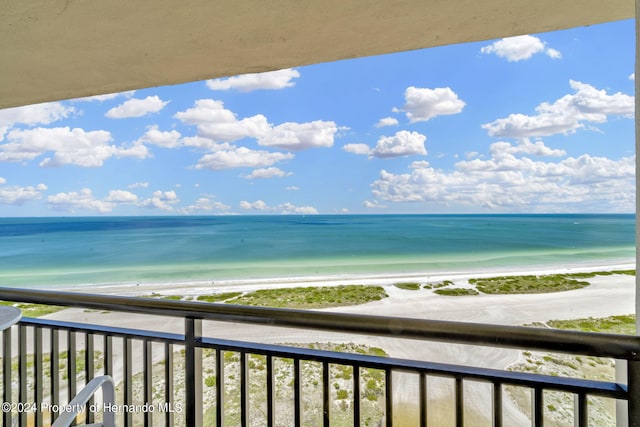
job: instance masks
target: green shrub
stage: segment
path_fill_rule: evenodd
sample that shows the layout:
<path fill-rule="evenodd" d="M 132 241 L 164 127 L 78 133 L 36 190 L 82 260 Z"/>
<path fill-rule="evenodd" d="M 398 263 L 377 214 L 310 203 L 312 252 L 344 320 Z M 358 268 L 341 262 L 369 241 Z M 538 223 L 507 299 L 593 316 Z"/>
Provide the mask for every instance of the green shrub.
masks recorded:
<path fill-rule="evenodd" d="M 480 293 L 474 289 L 466 288 L 452 288 L 450 289 L 438 289 L 433 292 L 439 295 L 452 296 L 478 295 Z"/>
<path fill-rule="evenodd" d="M 356 305 L 379 300 L 388 296 L 382 287 L 378 286 L 354 285 L 343 285 L 339 286 L 326 286 L 293 288 L 263 289 L 250 292 L 225 302 L 231 304 L 285 308 L 295 308 L 306 309 Z"/>
<path fill-rule="evenodd" d="M 411 282 L 406 282 L 404 283 L 395 283 L 394 286 L 401 289 L 408 290 L 419 290 L 421 286 L 419 283 Z"/>
<path fill-rule="evenodd" d="M 222 293 L 206 295 L 201 295 L 197 297 L 197 301 L 213 303 L 225 301 L 229 299 L 238 297 L 238 296 L 242 295 L 242 292 L 225 292 L 227 293 Z"/>
<path fill-rule="evenodd" d="M 626 334 L 630 335 L 635 334 L 636 330 L 635 319 L 635 315 L 630 314 L 628 315 L 618 315 L 601 318 L 595 318 L 591 317 L 587 318 L 567 320 L 551 320 L 547 322 L 547 325 L 553 328 L 575 330 L 590 332 L 598 332 L 618 334 Z"/>
<path fill-rule="evenodd" d="M 65 309 L 67 307 L 41 304 L 23 303 L 17 303 L 10 301 L 0 301 L 0 305 L 13 306 L 21 310 L 23 317 L 38 317 L 57 312 Z"/>
<path fill-rule="evenodd" d="M 210 376 L 205 379 L 205 385 L 208 387 L 215 387 L 217 383 L 217 378 L 214 376 Z"/>
<path fill-rule="evenodd" d="M 578 289 L 588 286 L 590 282 L 576 280 L 568 275 L 557 274 L 540 276 L 533 275 L 517 276 L 505 276 L 489 278 L 474 279 L 470 279 L 469 283 L 475 285 L 479 291 L 489 294 L 521 294 L 538 293 L 557 292 Z"/>

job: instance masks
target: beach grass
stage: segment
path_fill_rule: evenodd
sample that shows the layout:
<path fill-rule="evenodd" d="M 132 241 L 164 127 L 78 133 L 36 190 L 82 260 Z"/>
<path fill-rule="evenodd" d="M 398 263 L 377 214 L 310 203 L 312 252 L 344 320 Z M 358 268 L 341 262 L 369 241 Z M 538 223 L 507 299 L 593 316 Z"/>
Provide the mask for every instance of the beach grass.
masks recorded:
<path fill-rule="evenodd" d="M 479 293 L 477 290 L 469 288 L 446 288 L 444 289 L 438 289 L 434 290 L 434 293 L 445 296 L 459 296 L 474 295 L 478 295 Z"/>
<path fill-rule="evenodd" d="M 402 282 L 400 283 L 395 283 L 394 286 L 400 289 L 407 290 L 419 290 L 421 287 L 420 283 L 414 282 Z"/>
<path fill-rule="evenodd" d="M 438 289 L 440 288 L 454 285 L 454 282 L 450 280 L 445 280 L 443 281 L 434 283 L 430 283 L 423 285 L 424 289 Z"/>
<path fill-rule="evenodd" d="M 223 302 L 231 299 L 236 298 L 242 295 L 242 292 L 223 292 L 223 293 L 200 295 L 196 298 L 197 301 L 213 303 Z"/>
<path fill-rule="evenodd" d="M 469 279 L 469 283 L 476 286 L 479 291 L 488 294 L 520 294 L 543 293 L 559 292 L 578 289 L 588 286 L 589 282 L 575 279 L 569 275 L 561 274 L 554 274 L 550 275 L 546 275 L 502 276 L 489 278 Z"/>
<path fill-rule="evenodd" d="M 178 295 L 165 295 L 157 293 L 153 293 L 148 295 L 142 295 L 139 297 L 144 298 L 154 298 L 170 300 L 182 300 L 183 298 L 182 296 Z"/>
<path fill-rule="evenodd" d="M 569 273 L 564 276 L 575 278 L 592 278 L 598 276 L 608 276 L 618 274 L 623 275 L 627 275 L 636 276 L 636 270 L 621 270 L 603 271 L 591 272 Z"/>
<path fill-rule="evenodd" d="M 595 318 L 591 317 L 587 318 L 567 320 L 551 320 L 546 323 L 549 327 L 559 329 L 575 330 L 589 332 L 595 332 L 633 335 L 636 331 L 636 319 L 635 315 L 630 314 L 628 315 L 618 315 L 601 318 Z"/>
<path fill-rule="evenodd" d="M 379 300 L 388 297 L 383 287 L 379 286 L 355 285 L 341 285 L 341 286 L 286 288 L 256 290 L 226 301 L 230 304 L 272 307 L 279 308 L 312 309 L 357 305 Z"/>
<path fill-rule="evenodd" d="M 27 317 L 38 317 L 57 312 L 65 309 L 66 307 L 41 304 L 22 303 L 18 303 L 10 301 L 0 301 L 0 305 L 11 306 L 15 307 L 21 310 L 22 316 Z"/>

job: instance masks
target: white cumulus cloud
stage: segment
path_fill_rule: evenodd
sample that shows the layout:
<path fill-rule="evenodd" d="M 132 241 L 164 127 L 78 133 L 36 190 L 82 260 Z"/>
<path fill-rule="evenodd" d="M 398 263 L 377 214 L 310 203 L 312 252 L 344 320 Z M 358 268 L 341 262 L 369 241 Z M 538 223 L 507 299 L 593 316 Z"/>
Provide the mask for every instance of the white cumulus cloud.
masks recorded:
<path fill-rule="evenodd" d="M 499 142 L 491 144 L 490 149 L 490 153 L 496 157 L 506 153 L 511 154 L 522 154 L 545 157 L 561 157 L 567 154 L 565 151 L 560 149 L 553 149 L 547 146 L 541 141 L 531 142 L 527 137 L 518 142 L 518 145 L 514 146 L 507 142 Z"/>
<path fill-rule="evenodd" d="M 397 174 L 382 170 L 378 179 L 372 185 L 372 192 L 376 199 L 391 202 L 412 202 L 433 203 L 445 206 L 471 206 L 499 211 L 538 212 L 557 211 L 574 212 L 578 210 L 592 212 L 631 212 L 635 204 L 635 157 L 627 157 L 616 160 L 584 154 L 578 157 L 569 157 L 554 161 L 533 160 L 528 156 L 540 150 L 540 145 L 534 151 L 529 143 L 516 146 L 502 142 L 492 145 L 491 158 L 456 162 L 453 172 L 429 167 L 414 168 L 410 173 Z M 549 151 L 549 155 L 558 155 Z"/>
<path fill-rule="evenodd" d="M 72 212 L 83 211 L 91 211 L 101 213 L 109 213 L 119 206 L 124 205 L 138 205 L 138 197 L 134 194 L 128 191 L 122 190 L 110 190 L 106 198 L 102 199 L 94 197 L 92 190 L 88 188 L 84 188 L 77 192 L 63 192 L 48 196 L 47 203 L 50 207 L 56 210 Z"/>
<path fill-rule="evenodd" d="M 138 201 L 138 196 L 128 191 L 122 190 L 111 190 L 108 195 L 104 200 L 111 203 L 120 204 L 136 204 Z"/>
<path fill-rule="evenodd" d="M 128 188 L 134 189 L 135 188 L 147 188 L 149 187 L 149 183 L 147 182 L 138 182 L 128 185 Z"/>
<path fill-rule="evenodd" d="M 396 132 L 394 136 L 383 136 L 379 138 L 374 149 L 366 144 L 357 143 L 353 144 L 347 144 L 342 147 L 343 150 L 354 154 L 363 155 L 367 155 L 370 157 L 387 158 L 400 157 L 414 155 L 427 155 L 427 151 L 425 147 L 426 136 L 416 132 L 411 132 L 405 130 Z"/>
<path fill-rule="evenodd" d="M 47 198 L 47 202 L 49 206 L 56 210 L 58 210 L 74 212 L 78 210 L 87 210 L 102 213 L 107 213 L 113 210 L 114 204 L 110 202 L 94 198 L 91 189 L 85 188 L 77 192 L 58 193 Z"/>
<path fill-rule="evenodd" d="M 221 202 L 217 201 L 212 197 L 199 197 L 195 203 L 184 208 L 179 210 L 181 213 L 188 214 L 208 212 L 223 211 L 227 211 L 231 209 L 231 207 Z"/>
<path fill-rule="evenodd" d="M 417 132 L 411 132 L 403 130 L 398 132 L 393 136 L 387 137 L 381 137 L 372 151 L 372 155 L 376 157 L 385 158 L 415 155 L 426 155 L 427 151 L 425 147 L 426 136 L 423 135 Z"/>
<path fill-rule="evenodd" d="M 407 117 L 412 123 L 417 122 L 427 121 L 438 116 L 457 114 L 463 110 L 465 104 L 452 89 L 448 87 L 431 89 L 427 88 L 417 88 L 412 86 L 405 89 L 405 103 L 401 111 L 404 111 Z"/>
<path fill-rule="evenodd" d="M 529 59 L 535 54 L 545 52 L 550 58 L 557 59 L 561 58 L 561 53 L 555 49 L 547 48 L 545 43 L 537 37 L 529 35 L 524 35 L 504 38 L 495 42 L 490 45 L 481 48 L 481 53 L 490 54 L 495 54 L 499 57 L 507 59 L 510 62 L 516 62 Z"/>
<path fill-rule="evenodd" d="M 304 215 L 309 214 L 318 214 L 318 210 L 311 206 L 297 206 L 288 202 L 274 206 L 270 206 L 262 200 L 258 200 L 254 202 L 242 201 L 240 203 L 240 207 L 245 210 L 253 210 L 273 213 L 277 213 L 285 215 L 290 214 Z"/>
<path fill-rule="evenodd" d="M 288 173 L 276 167 L 265 168 L 257 169 L 253 170 L 251 174 L 245 176 L 246 179 L 268 179 L 276 177 L 283 177 L 292 175 L 292 173 Z"/>
<path fill-rule="evenodd" d="M 224 102 L 211 99 L 202 99 L 196 101 L 194 107 L 181 112 L 176 113 L 174 117 L 187 124 L 197 126 L 199 136 L 209 138 L 213 143 L 226 142 L 232 142 L 246 137 L 259 138 L 264 136 L 271 130 L 271 126 L 267 121 L 266 117 L 260 114 L 242 119 L 238 119 L 234 113 L 224 107 Z"/>
<path fill-rule="evenodd" d="M 149 114 L 158 112 L 164 108 L 168 103 L 170 101 L 163 101 L 157 96 L 149 96 L 143 99 L 132 98 L 126 101 L 118 106 L 108 110 L 105 116 L 109 118 L 117 119 L 141 117 Z"/>
<path fill-rule="evenodd" d="M 167 148 L 173 148 L 181 146 L 180 141 L 181 134 L 177 131 L 174 130 L 170 131 L 160 131 L 157 125 L 152 125 L 138 141 L 140 143 L 148 143 L 156 145 Z"/>
<path fill-rule="evenodd" d="M 338 129 L 336 123 L 332 121 L 318 121 L 303 123 L 288 122 L 274 127 L 265 135 L 258 138 L 258 143 L 263 146 L 269 146 L 292 150 L 299 150 L 322 147 L 332 147 L 334 142 L 334 137 Z"/>
<path fill-rule="evenodd" d="M 53 157 L 46 157 L 41 161 L 40 166 L 53 166 L 74 165 L 84 167 L 95 167 L 102 166 L 104 161 L 114 156 L 124 157 L 144 158 L 149 154 L 143 145 L 135 145 L 128 147 L 119 147 L 109 144 L 113 138 L 108 131 L 101 130 L 93 131 L 86 131 L 79 128 L 61 127 L 57 128 L 38 128 L 23 130 L 14 129 L 7 136 L 7 143 L 0 145 L 0 161 L 23 161 L 32 160 L 51 152 Z"/>
<path fill-rule="evenodd" d="M 376 200 L 370 201 L 371 200 L 366 200 L 363 202 L 363 206 L 368 209 L 385 209 L 389 206 L 380 203 L 380 202 Z"/>
<path fill-rule="evenodd" d="M 260 150 L 254 150 L 244 147 L 235 147 L 230 149 L 222 150 L 207 154 L 200 159 L 195 167 L 199 169 L 219 170 L 224 169 L 244 167 L 253 168 L 259 168 L 273 165 L 275 163 L 293 158 L 293 154 L 289 153 L 271 152 Z"/>
<path fill-rule="evenodd" d="M 175 205 L 180 202 L 175 191 L 171 190 L 172 191 L 155 191 L 150 198 L 143 200 L 140 206 L 148 208 L 157 209 L 167 211 L 172 211 Z"/>
<path fill-rule="evenodd" d="M 378 128 L 382 127 L 395 126 L 399 124 L 399 122 L 396 118 L 392 117 L 387 117 L 380 119 L 374 126 Z"/>
<path fill-rule="evenodd" d="M 605 123 L 609 115 L 628 117 L 632 117 L 634 113 L 634 97 L 620 92 L 609 94 L 604 90 L 597 89 L 591 85 L 571 80 L 569 85 L 576 93 L 566 95 L 552 103 L 543 103 L 536 107 L 536 115 L 512 114 L 505 118 L 498 119 L 490 123 L 483 124 L 482 128 L 486 129 L 490 136 L 521 138 L 572 133 L 590 123 Z"/>
<path fill-rule="evenodd" d="M 20 124 L 31 126 L 45 124 L 49 124 L 63 119 L 76 112 L 73 107 L 69 107 L 59 102 L 50 102 L 19 107 L 9 108 L 0 110 L 0 141 L 2 141 L 6 133 L 15 126 Z"/>
<path fill-rule="evenodd" d="M 346 144 L 341 148 L 345 151 L 353 154 L 364 155 L 370 155 L 371 153 L 371 148 L 369 145 L 362 143 L 352 143 L 350 144 Z"/>
<path fill-rule="evenodd" d="M 44 184 L 39 184 L 35 186 L 8 186 L 0 187 L 0 204 L 17 205 L 21 205 L 29 201 L 36 200 L 43 197 L 43 193 L 47 190 L 47 186 Z M 5 178 L 0 178 L 0 184 L 5 184 L 6 182 Z"/>
<path fill-rule="evenodd" d="M 271 125 L 263 115 L 257 115 L 240 119 L 231 111 L 225 108 L 222 101 L 210 99 L 200 99 L 192 108 L 176 113 L 174 117 L 186 124 L 197 126 L 197 135 L 179 138 L 179 143 L 206 151 L 195 167 L 199 169 L 207 169 L 214 170 L 240 167 L 263 168 L 271 166 L 277 162 L 294 158 L 292 153 L 271 152 L 232 145 L 234 141 L 246 138 L 254 138 L 259 145 L 281 148 L 291 151 L 333 146 L 335 136 L 339 129 L 335 122 L 319 120 L 305 123 L 288 122 L 275 126 Z M 174 140 L 165 135 L 158 135 L 155 139 L 166 136 L 172 144 Z M 149 131 L 144 139 L 150 139 Z"/>
<path fill-rule="evenodd" d="M 300 73 L 294 69 L 285 69 L 276 71 L 248 74 L 226 78 L 215 79 L 207 81 L 207 85 L 210 89 L 223 91 L 230 90 L 236 90 L 240 92 L 248 92 L 258 90 L 276 90 L 294 86 L 293 79 L 300 77 Z"/>

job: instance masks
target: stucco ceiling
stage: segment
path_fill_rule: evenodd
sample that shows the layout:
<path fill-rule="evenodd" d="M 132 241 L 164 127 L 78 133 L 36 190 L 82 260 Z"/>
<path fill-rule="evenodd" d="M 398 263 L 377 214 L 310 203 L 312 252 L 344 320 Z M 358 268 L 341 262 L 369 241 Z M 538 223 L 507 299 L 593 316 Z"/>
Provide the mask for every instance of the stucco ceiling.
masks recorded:
<path fill-rule="evenodd" d="M 328 61 L 449 44 L 555 30 L 634 17 L 635 2 L 630 0 L 341 0 L 78 0 L 3 0 L 0 4 L 0 108 L 247 73 L 265 71 Z"/>

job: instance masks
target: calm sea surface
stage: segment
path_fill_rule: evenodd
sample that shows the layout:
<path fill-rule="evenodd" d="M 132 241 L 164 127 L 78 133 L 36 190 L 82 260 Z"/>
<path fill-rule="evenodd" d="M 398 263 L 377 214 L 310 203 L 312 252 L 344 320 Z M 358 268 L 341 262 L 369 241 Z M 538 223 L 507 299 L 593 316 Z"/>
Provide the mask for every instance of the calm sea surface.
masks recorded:
<path fill-rule="evenodd" d="M 398 273 L 453 272 L 475 269 L 546 266 L 598 263 L 635 262 L 635 215 L 355 215 L 333 216 L 130 217 L 46 218 L 0 218 L 0 286 L 54 286 L 90 284 L 209 281 L 235 279 Z"/>

